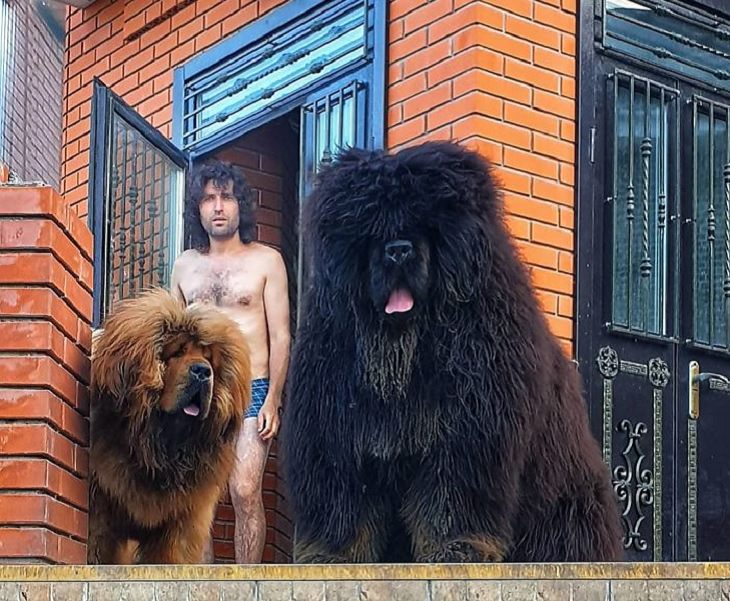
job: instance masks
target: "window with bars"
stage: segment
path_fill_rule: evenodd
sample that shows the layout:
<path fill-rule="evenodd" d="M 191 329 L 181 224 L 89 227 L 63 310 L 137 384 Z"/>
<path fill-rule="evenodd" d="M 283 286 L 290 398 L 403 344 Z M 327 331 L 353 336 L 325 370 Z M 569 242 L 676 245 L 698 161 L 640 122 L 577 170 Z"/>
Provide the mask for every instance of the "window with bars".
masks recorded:
<path fill-rule="evenodd" d="M 167 286 L 172 264 L 173 249 L 177 248 L 179 236 L 179 202 L 183 176 L 183 170 L 144 138 L 142 134 L 116 114 L 113 119 L 111 148 L 112 156 L 107 222 L 109 245 L 108 267 L 103 285 L 104 303 L 110 309 L 116 301 L 132 296 L 135 292 L 153 286 Z"/>
<path fill-rule="evenodd" d="M 618 71 L 612 75 L 613 138 L 612 157 L 612 283 L 610 327 L 640 335 L 671 336 L 679 316 L 666 315 L 674 292 L 692 324 L 681 322 L 682 335 L 693 345 L 730 352 L 730 126 L 730 108 L 720 100 L 730 92 L 730 22 L 719 13 L 696 8 L 677 0 L 603 0 L 599 37 L 603 47 L 677 80 L 675 90 L 631 73 Z M 679 268 L 682 273 L 674 291 L 667 291 L 668 220 L 673 215 L 681 217 Z M 680 189 L 687 191 L 681 207 L 671 196 Z M 694 92 L 707 88 L 711 99 Z M 679 102 L 680 88 L 685 100 Z"/>
<path fill-rule="evenodd" d="M 627 55 L 668 72 L 675 72 L 692 79 L 708 82 L 719 90 L 730 91 L 730 24 L 712 13 L 672 0 L 603 0 L 603 8 L 601 40 L 604 47 Z"/>
<path fill-rule="evenodd" d="M 677 91 L 626 72 L 617 71 L 612 74 L 613 120 L 612 192 L 609 199 L 613 207 L 612 274 L 612 327 L 639 333 L 662 336 L 668 334 L 668 321 L 666 313 L 668 266 L 667 230 L 672 189 L 670 178 L 675 171 L 672 163 L 677 155 Z"/>
<path fill-rule="evenodd" d="M 305 198 L 312 188 L 316 174 L 322 162 L 328 162 L 342 149 L 354 146 L 366 146 L 367 120 L 365 110 L 367 103 L 367 82 L 355 80 L 334 91 L 326 91 L 301 107 L 302 140 L 302 172 L 300 197 Z"/>
<path fill-rule="evenodd" d="M 349 146 L 370 147 L 372 118 L 367 115 L 368 97 L 368 82 L 356 79 L 340 87 L 330 88 L 310 97 L 300 110 L 301 131 L 300 136 L 301 156 L 301 165 L 299 197 L 305 200 L 313 188 L 317 174 L 322 164 L 331 161 L 333 156 Z M 300 237 L 298 251 L 297 280 L 300 291 L 309 269 L 302 240 Z M 299 319 L 301 306 L 297 307 L 297 319 Z M 300 220 L 304 205 L 300 203 Z"/>
<path fill-rule="evenodd" d="M 692 143 L 693 207 L 692 223 L 694 228 L 693 271 L 693 338 L 695 343 L 721 349 L 730 349 L 730 127 L 730 107 L 695 95 L 692 101 L 692 121 L 693 139 Z"/>
<path fill-rule="evenodd" d="M 204 154 L 281 114 L 307 102 L 312 91 L 335 82 L 358 77 L 370 81 L 381 93 L 384 88 L 384 42 L 385 14 L 384 4 L 373 0 L 293 0 L 272 13 L 271 17 L 254 23 L 177 69 L 175 80 L 175 139 L 179 146 L 194 155 Z M 383 114 L 383 99 L 378 95 L 370 110 L 374 114 Z"/>
<path fill-rule="evenodd" d="M 93 158 L 91 167 L 90 224 L 95 237 L 94 252 L 94 326 L 98 327 L 117 301 L 134 296 L 142 290 L 155 286 L 167 287 L 173 262 L 182 247 L 182 208 L 187 157 L 99 81 L 94 81 L 92 138 Z"/>

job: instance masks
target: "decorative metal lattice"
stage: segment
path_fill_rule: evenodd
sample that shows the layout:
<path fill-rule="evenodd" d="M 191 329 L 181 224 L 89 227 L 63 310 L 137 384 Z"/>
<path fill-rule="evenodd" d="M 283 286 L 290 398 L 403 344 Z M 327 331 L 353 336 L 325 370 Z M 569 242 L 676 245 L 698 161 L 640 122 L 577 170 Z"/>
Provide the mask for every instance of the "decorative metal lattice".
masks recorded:
<path fill-rule="evenodd" d="M 602 435 L 604 461 L 612 469 L 614 489 L 622 509 L 624 525 L 624 546 L 639 552 L 648 551 L 648 543 L 643 534 L 642 525 L 645 521 L 651 522 L 644 529 L 651 527 L 653 538 L 653 558 L 657 561 L 662 559 L 663 540 L 662 525 L 663 481 L 663 412 L 664 390 L 672 378 L 668 363 L 660 357 L 651 358 L 646 364 L 620 359 L 616 350 L 609 346 L 603 346 L 596 357 L 596 364 L 603 380 L 603 412 Z M 648 434 L 648 425 L 638 421 L 635 426 L 625 418 L 614 429 L 614 382 L 616 378 L 625 376 L 647 378 L 652 387 L 652 457 L 650 462 L 640 446 L 641 438 Z M 613 459 L 614 444 L 622 445 L 621 460 L 624 464 L 614 466 Z M 614 440 L 614 432 L 626 434 L 622 440 Z M 650 511 L 644 511 L 648 506 L 653 506 Z"/>
<path fill-rule="evenodd" d="M 339 151 L 348 147 L 368 145 L 365 134 L 368 129 L 368 117 L 366 113 L 368 87 L 366 82 L 355 80 L 332 92 L 327 92 L 301 108 L 301 150 L 300 154 L 302 158 L 299 197 L 304 201 L 313 189 L 316 176 L 322 164 L 330 162 Z M 308 271 L 307 263 L 300 237 L 299 258 L 297 273 L 297 287 L 300 289 Z M 297 320 L 300 315 L 300 306 L 297 310 Z"/>
<path fill-rule="evenodd" d="M 696 343 L 726 350 L 730 348 L 730 130 L 730 107 L 696 96 L 693 101 L 693 221 L 695 242 L 693 252 L 693 285 L 694 293 L 693 338 Z"/>
<path fill-rule="evenodd" d="M 619 361 L 617 353 L 613 348 L 607 346 L 600 348 L 598 356 L 596 360 L 600 373 L 606 378 L 613 378 L 618 374 L 619 366 Z"/>
<path fill-rule="evenodd" d="M 365 103 L 366 83 L 354 81 L 338 90 L 325 95 L 302 107 L 302 130 L 305 161 L 305 172 L 303 196 L 307 194 L 322 163 L 327 163 L 342 149 L 362 144 L 362 133 L 365 129 L 363 110 Z"/>
<path fill-rule="evenodd" d="M 612 268 L 612 301 L 611 326 L 637 333 L 662 336 L 667 334 L 667 319 L 666 310 L 668 266 L 667 251 L 668 199 L 670 160 L 674 160 L 674 151 L 670 151 L 672 140 L 676 143 L 677 91 L 629 73 L 617 71 L 612 76 L 614 117 L 612 193 L 608 200 L 613 206 Z"/>
<path fill-rule="evenodd" d="M 174 246 L 178 238 L 179 208 L 177 203 L 184 172 L 122 118 L 115 114 L 112 127 L 111 164 L 107 210 L 109 250 L 108 249 L 105 289 L 107 312 L 118 301 L 132 296 L 147 287 L 168 285 Z"/>
<path fill-rule="evenodd" d="M 641 531 L 642 524 L 649 516 L 645 515 L 644 508 L 652 505 L 654 500 L 654 484 L 652 470 L 643 467 L 646 456 L 640 446 L 640 440 L 648 431 L 646 424 L 638 421 L 635 426 L 628 420 L 622 420 L 616 430 L 626 434 L 626 444 L 622 453 L 624 464 L 613 468 L 613 485 L 618 499 L 623 508 L 622 515 L 626 530 L 623 543 L 626 549 L 633 548 L 638 551 L 644 551 L 648 549 L 648 544 Z"/>
<path fill-rule="evenodd" d="M 657 388 L 663 388 L 668 384 L 670 377 L 669 365 L 663 359 L 657 358 L 651 358 L 648 363 L 648 375 L 650 383 Z"/>
<path fill-rule="evenodd" d="M 334 73 L 348 69 L 367 60 L 373 46 L 372 0 L 339 0 L 325 3 L 283 27 L 274 34 L 251 42 L 247 40 L 239 51 L 223 60 L 213 69 L 186 83 L 184 94 L 184 122 L 183 149 L 190 149 L 197 143 L 233 124 L 252 122 L 299 94 L 303 93 Z"/>
<path fill-rule="evenodd" d="M 664 0 L 606 0 L 603 4 L 603 43 L 606 47 L 668 71 L 673 71 L 694 79 L 704 81 L 721 90 L 730 90 L 730 22 L 715 14 L 705 13 L 695 8 Z"/>

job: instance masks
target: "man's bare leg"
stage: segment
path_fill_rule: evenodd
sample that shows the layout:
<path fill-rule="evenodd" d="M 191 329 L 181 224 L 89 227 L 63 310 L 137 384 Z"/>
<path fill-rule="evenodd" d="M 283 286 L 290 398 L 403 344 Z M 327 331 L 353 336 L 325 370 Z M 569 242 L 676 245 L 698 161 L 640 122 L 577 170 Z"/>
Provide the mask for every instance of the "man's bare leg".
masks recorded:
<path fill-rule="evenodd" d="M 213 542 L 213 536 L 211 531 L 204 546 L 203 555 L 203 564 L 211 564 L 215 563 L 214 549 Z"/>
<path fill-rule="evenodd" d="M 262 479 L 271 442 L 262 440 L 257 429 L 257 418 L 253 417 L 245 419 L 237 442 L 236 453 L 238 459 L 230 479 L 230 493 L 235 515 L 235 534 L 234 543 L 236 562 L 246 564 L 261 563 L 266 537 L 266 524 L 262 493 Z"/>

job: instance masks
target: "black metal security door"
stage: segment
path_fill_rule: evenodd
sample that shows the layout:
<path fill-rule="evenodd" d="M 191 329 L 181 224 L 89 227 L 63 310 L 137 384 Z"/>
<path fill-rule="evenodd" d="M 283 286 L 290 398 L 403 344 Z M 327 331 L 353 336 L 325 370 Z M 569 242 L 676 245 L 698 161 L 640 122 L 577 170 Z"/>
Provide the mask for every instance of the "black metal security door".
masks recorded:
<path fill-rule="evenodd" d="M 677 168 L 679 92 L 666 81 L 647 77 L 644 72 L 623 70 L 618 63 L 606 61 L 596 79 L 597 99 L 597 124 L 590 134 L 594 142 L 593 165 L 607 167 L 595 169 L 595 196 L 590 204 L 596 224 L 593 255 L 584 269 L 589 270 L 594 286 L 589 313 L 581 306 L 581 321 L 590 321 L 591 353 L 581 353 L 582 370 L 589 387 L 592 422 L 611 475 L 624 523 L 624 545 L 629 559 L 646 561 L 661 560 L 671 556 L 674 507 L 673 470 L 673 440 L 676 326 L 673 316 L 677 300 L 672 292 L 676 285 L 677 240 L 676 215 L 679 198 L 676 185 Z"/>
<path fill-rule="evenodd" d="M 730 246 L 730 132 L 728 127 L 730 94 L 730 38 L 724 19 L 671 0 L 604 0 L 582 10 L 581 108 L 578 270 L 578 355 L 589 395 L 593 430 L 601 443 L 624 519 L 624 544 L 629 560 L 730 560 L 730 545 L 725 534 L 730 526 L 730 442 L 723 425 L 730 417 Z"/>
<path fill-rule="evenodd" d="M 727 535 L 730 524 L 730 440 L 727 429 L 730 418 L 730 271 L 730 108 L 730 98 L 687 89 L 684 119 L 683 163 L 689 173 L 683 178 L 682 263 L 683 285 L 680 292 L 682 298 L 681 333 L 677 364 L 678 394 L 677 448 L 678 486 L 677 531 L 681 542 L 678 552 L 679 557 L 689 560 L 726 561 L 730 559 L 730 539 Z"/>

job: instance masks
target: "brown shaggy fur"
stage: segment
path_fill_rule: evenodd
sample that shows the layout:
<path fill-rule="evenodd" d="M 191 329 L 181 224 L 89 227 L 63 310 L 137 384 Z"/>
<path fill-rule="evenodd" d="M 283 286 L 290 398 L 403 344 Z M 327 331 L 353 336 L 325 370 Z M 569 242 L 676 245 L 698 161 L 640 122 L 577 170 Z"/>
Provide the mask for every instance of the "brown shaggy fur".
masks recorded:
<path fill-rule="evenodd" d="M 90 492 L 88 555 L 89 563 L 194 563 L 202 561 L 203 549 L 212 522 L 216 503 L 233 467 L 235 443 L 250 396 L 250 369 L 248 349 L 237 324 L 215 309 L 198 306 L 185 308 L 164 290 L 154 290 L 120 304 L 104 324 L 104 330 L 95 341 L 92 362 L 91 403 Z"/>

